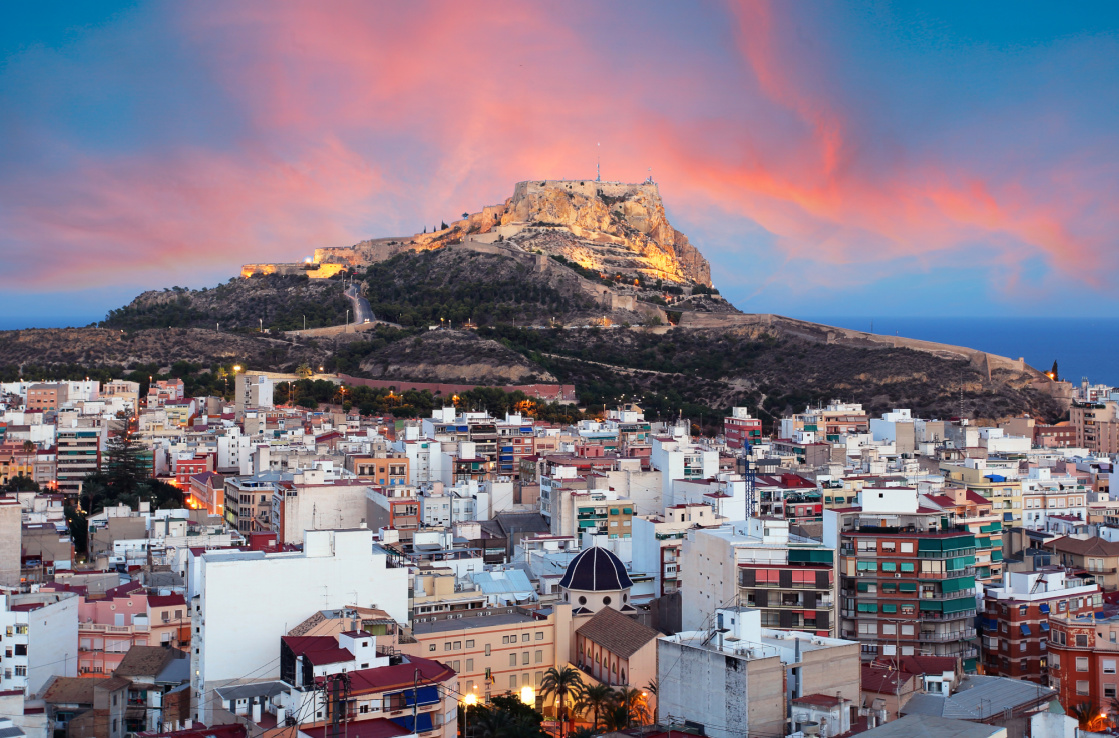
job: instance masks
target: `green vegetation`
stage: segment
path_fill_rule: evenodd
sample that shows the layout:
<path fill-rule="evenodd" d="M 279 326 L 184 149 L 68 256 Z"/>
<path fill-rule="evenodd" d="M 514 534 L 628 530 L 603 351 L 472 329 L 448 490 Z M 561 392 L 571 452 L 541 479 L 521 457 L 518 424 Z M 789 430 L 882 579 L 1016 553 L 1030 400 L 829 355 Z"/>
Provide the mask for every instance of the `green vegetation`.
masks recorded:
<path fill-rule="evenodd" d="M 568 297 L 549 285 L 545 277 L 506 257 L 462 251 L 435 250 L 422 252 L 406 252 L 371 266 L 366 273 L 367 296 L 376 317 L 408 327 L 439 324 L 442 319 L 458 327 L 470 319 L 479 326 L 550 317 L 592 307 L 593 303 L 581 296 Z"/>
<path fill-rule="evenodd" d="M 274 331 L 296 330 L 304 328 L 304 316 L 307 329 L 342 324 L 351 303 L 343 294 L 338 279 L 312 280 L 305 274 L 293 275 L 256 275 L 247 279 L 236 279 L 212 288 L 192 291 L 177 287 L 159 292 L 145 293 L 126 306 L 110 311 L 100 327 L 131 331 L 155 328 L 213 328 L 220 325 L 222 330 L 249 332 L 260 330 L 262 319 L 264 328 Z"/>

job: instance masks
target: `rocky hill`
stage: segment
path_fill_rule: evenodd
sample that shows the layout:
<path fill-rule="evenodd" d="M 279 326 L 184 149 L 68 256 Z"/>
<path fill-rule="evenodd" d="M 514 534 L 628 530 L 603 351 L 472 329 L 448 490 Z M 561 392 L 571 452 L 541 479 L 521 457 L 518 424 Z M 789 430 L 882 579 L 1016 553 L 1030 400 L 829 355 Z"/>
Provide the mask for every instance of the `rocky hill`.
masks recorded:
<path fill-rule="evenodd" d="M 430 233 L 417 234 L 410 237 L 369 240 L 351 247 L 317 249 L 314 258 L 321 263 L 342 263 L 362 267 L 409 250 L 429 250 L 469 241 L 480 243 L 502 242 L 526 252 L 559 256 L 610 279 L 619 276 L 645 281 L 711 288 L 710 265 L 684 235 L 669 224 L 657 184 L 650 181 L 639 184 L 613 182 L 544 180 L 517 183 L 513 196 L 500 205 L 489 206 Z"/>
<path fill-rule="evenodd" d="M 220 373 L 237 361 L 254 368 L 290 371 L 303 362 L 359 376 L 487 385 L 557 381 L 575 385 L 581 402 L 589 408 L 636 398 L 655 419 L 686 415 L 714 420 L 735 404 L 754 408 L 768 427 L 780 416 L 835 397 L 861 402 L 872 414 L 902 406 L 931 417 L 968 416 L 995 419 L 1027 412 L 1042 420 L 1058 420 L 1067 408 L 1055 384 L 1022 362 L 969 349 L 829 327 L 770 315 L 746 315 L 735 309 L 711 286 L 709 265 L 696 249 L 668 223 L 656 184 L 539 181 L 518 183 L 511 198 L 431 233 L 370 241 L 343 249 L 319 249 L 317 259 L 353 270 L 378 322 L 317 336 L 299 335 L 305 315 L 308 328 L 340 325 L 351 306 L 338 279 L 308 279 L 305 273 L 256 275 L 195 292 L 179 288 L 147 292 L 107 316 L 100 329 L 0 332 L 0 375 L 14 379 L 30 366 L 77 378 L 92 367 L 143 373 L 181 361 L 198 365 L 196 372 Z"/>

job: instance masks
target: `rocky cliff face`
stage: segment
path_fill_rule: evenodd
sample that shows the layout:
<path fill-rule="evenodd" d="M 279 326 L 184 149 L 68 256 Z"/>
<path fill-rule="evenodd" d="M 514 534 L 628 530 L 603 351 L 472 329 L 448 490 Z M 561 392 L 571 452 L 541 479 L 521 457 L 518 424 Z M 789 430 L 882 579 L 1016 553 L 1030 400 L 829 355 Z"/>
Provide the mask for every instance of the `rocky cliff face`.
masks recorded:
<path fill-rule="evenodd" d="M 650 182 L 638 184 L 608 182 L 535 180 L 516 184 L 513 196 L 500 205 L 486 207 L 440 231 L 399 239 L 377 239 L 346 248 L 316 250 L 316 259 L 323 262 L 342 261 L 356 265 L 379 261 L 404 249 L 426 250 L 464 242 L 490 243 L 498 239 L 528 251 L 560 256 L 607 275 L 622 274 L 675 283 L 711 286 L 709 263 L 687 238 L 669 224 L 657 184 Z"/>

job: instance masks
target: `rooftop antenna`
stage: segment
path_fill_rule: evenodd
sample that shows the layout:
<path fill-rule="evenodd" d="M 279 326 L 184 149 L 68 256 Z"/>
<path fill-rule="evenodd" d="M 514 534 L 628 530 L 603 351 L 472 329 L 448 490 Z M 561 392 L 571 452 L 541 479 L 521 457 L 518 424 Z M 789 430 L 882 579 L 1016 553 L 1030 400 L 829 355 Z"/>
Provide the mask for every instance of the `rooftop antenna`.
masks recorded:
<path fill-rule="evenodd" d="M 601 182 L 601 174 L 600 157 L 601 159 L 600 151 L 601 143 L 598 141 L 597 146 L 599 147 L 597 156 L 596 161 L 596 182 Z"/>

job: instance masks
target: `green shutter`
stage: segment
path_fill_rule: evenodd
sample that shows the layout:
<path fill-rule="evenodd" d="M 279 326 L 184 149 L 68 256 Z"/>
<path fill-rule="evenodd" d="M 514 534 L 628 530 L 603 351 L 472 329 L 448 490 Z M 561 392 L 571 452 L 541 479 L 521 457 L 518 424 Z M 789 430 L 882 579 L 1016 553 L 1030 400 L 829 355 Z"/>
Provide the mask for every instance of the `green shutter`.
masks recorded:
<path fill-rule="evenodd" d="M 865 592 L 869 591 L 870 582 L 857 582 L 857 588 L 859 592 Z"/>
<path fill-rule="evenodd" d="M 975 582 L 974 576 L 966 576 L 957 578 L 944 580 L 942 584 L 942 591 L 946 593 L 952 593 L 974 588 Z"/>
<path fill-rule="evenodd" d="M 901 565 L 901 571 L 904 573 L 911 573 L 915 572 L 915 563 L 906 563 L 902 562 Z"/>
<path fill-rule="evenodd" d="M 943 603 L 943 612 L 948 613 L 953 613 L 976 609 L 975 597 L 967 597 L 954 600 L 948 600 Z"/>
<path fill-rule="evenodd" d="M 887 613 L 897 613 L 897 604 L 882 604 L 882 612 Z"/>
<path fill-rule="evenodd" d="M 914 582 L 900 582 L 900 592 L 917 592 L 917 584 Z"/>
<path fill-rule="evenodd" d="M 816 549 L 790 549 L 788 553 L 788 563 L 820 563 L 831 564 L 833 560 L 833 552 L 829 549 L 818 548 Z"/>
<path fill-rule="evenodd" d="M 943 602 L 936 600 L 921 600 L 920 605 L 920 611 L 934 611 L 938 612 L 943 610 Z"/>
<path fill-rule="evenodd" d="M 995 549 L 991 551 L 991 562 L 999 562 L 1003 561 L 1003 553 L 1001 549 Z"/>
<path fill-rule="evenodd" d="M 892 562 L 882 562 L 881 566 L 881 570 L 885 572 L 894 572 L 898 569 L 896 563 Z"/>

